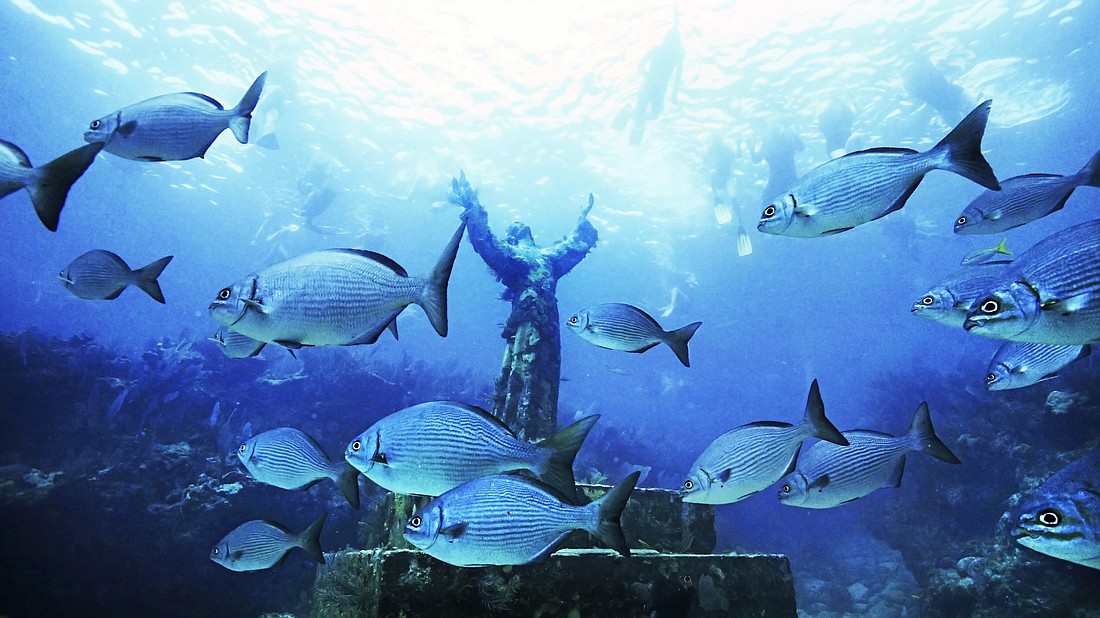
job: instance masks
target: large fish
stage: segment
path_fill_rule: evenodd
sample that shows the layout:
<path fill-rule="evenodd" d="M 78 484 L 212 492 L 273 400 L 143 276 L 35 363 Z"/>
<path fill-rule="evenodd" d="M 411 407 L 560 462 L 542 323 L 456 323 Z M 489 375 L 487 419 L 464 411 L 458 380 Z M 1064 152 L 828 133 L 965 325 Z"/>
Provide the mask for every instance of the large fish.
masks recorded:
<path fill-rule="evenodd" d="M 1068 228 L 1040 241 L 1022 254 L 1002 271 L 1001 275 L 971 305 L 964 327 L 969 332 L 987 337 L 1012 341 L 1070 345 L 1081 345 L 1100 341 L 1100 220 L 1094 220 Z"/>
<path fill-rule="evenodd" d="M 1057 558 L 1100 570 L 1100 454 L 1091 453 L 1067 466 L 1052 476 L 1042 485 L 1021 500 L 1017 526 L 1013 534 L 1019 544 L 1038 552 Z"/>
<path fill-rule="evenodd" d="M 684 502 L 708 504 L 725 504 L 735 502 L 764 489 L 794 469 L 798 453 L 804 440 L 813 437 L 845 446 L 849 443 L 826 417 L 816 378 L 811 384 L 803 419 L 797 426 L 789 423 L 766 421 L 756 422 L 738 427 L 722 435 L 706 448 L 691 466 L 689 478 L 682 485 L 681 494 Z"/>
<path fill-rule="evenodd" d="M 684 366 L 689 366 L 688 343 L 702 322 L 695 322 L 672 331 L 665 331 L 658 322 L 644 311 L 632 305 L 621 303 L 605 303 L 583 309 L 572 315 L 566 322 L 567 327 L 582 339 L 601 348 L 636 353 L 642 353 L 661 343 L 667 344 Z"/>
<path fill-rule="evenodd" d="M 450 401 L 438 401 L 419 404 L 393 413 L 380 420 L 351 441 L 345 452 L 346 460 L 371 480 L 384 488 L 397 493 L 437 496 L 474 478 L 526 469 L 571 500 L 575 500 L 575 481 L 572 469 L 576 455 L 599 415 L 593 415 L 580 420 L 538 444 L 521 440 L 496 417 L 477 407 Z"/>
<path fill-rule="evenodd" d="M 258 341 L 280 344 L 293 350 L 305 346 L 372 344 L 387 327 L 395 332 L 397 315 L 411 303 L 420 305 L 437 333 L 445 338 L 448 330 L 446 311 L 447 285 L 464 230 L 464 223 L 456 231 L 431 272 L 422 277 L 410 277 L 402 267 L 388 257 L 375 252 L 351 249 L 332 249 L 308 253 L 262 269 L 221 290 L 209 310 L 214 319 L 229 329 Z"/>
<path fill-rule="evenodd" d="M 90 143 L 103 143 L 105 151 L 123 158 L 144 161 L 170 161 L 204 157 L 210 146 L 225 129 L 229 128 L 240 143 L 247 144 L 252 113 L 260 97 L 267 75 L 266 70 L 254 82 L 236 107 L 227 110 L 216 100 L 204 94 L 189 92 L 182 92 L 158 96 L 123 108 L 91 122 L 83 138 Z"/>
<path fill-rule="evenodd" d="M 551 554 L 574 529 L 585 530 L 622 555 L 629 556 L 630 551 L 621 528 L 620 517 L 640 475 L 636 470 L 601 498 L 583 506 L 574 506 L 548 486 L 511 475 L 495 475 L 472 480 L 435 498 L 412 514 L 405 527 L 404 537 L 409 543 L 438 559 L 450 564 L 464 567 L 525 564 L 541 560 Z"/>
<path fill-rule="evenodd" d="M 344 461 L 333 462 L 312 437 L 294 428 L 282 427 L 263 432 L 251 438 L 239 446 L 237 454 L 239 459 L 253 477 L 260 482 L 283 489 L 294 490 L 306 488 L 325 479 L 331 479 L 338 487 L 342 495 L 355 510 L 359 508 L 358 470 Z"/>
<path fill-rule="evenodd" d="M 1063 208 L 1069 198 L 1079 186 L 1100 187 L 1100 151 L 1077 173 L 1069 176 L 1050 174 L 1030 174 L 1013 177 L 1001 182 L 1001 191 L 986 191 L 973 200 L 963 211 L 955 221 L 954 230 L 955 234 L 992 234 L 1015 228 L 1048 215 Z"/>
<path fill-rule="evenodd" d="M 862 497 L 880 488 L 900 486 L 907 454 L 913 451 L 922 452 L 948 463 L 959 464 L 959 460 L 936 435 L 932 425 L 927 404 L 922 402 L 916 411 L 908 432 L 900 437 L 869 430 L 851 430 L 842 433 L 850 444 L 842 447 L 829 442 L 819 441 L 799 456 L 795 471 L 783 478 L 778 500 L 787 505 L 817 509 L 831 508 Z"/>
<path fill-rule="evenodd" d="M 1058 372 L 1070 364 L 1089 355 L 1091 351 L 1090 345 L 1058 345 L 1035 343 L 1006 342 L 998 349 L 990 363 L 985 383 L 987 390 L 996 391 L 1022 388 L 1057 376 Z"/>
<path fill-rule="evenodd" d="M 84 145 L 40 167 L 33 167 L 27 155 L 16 145 L 0 139 L 0 199 L 22 188 L 26 188 L 36 213 L 43 225 L 52 232 L 57 230 L 60 215 L 71 187 L 85 172 L 103 146 L 99 144 Z"/>
<path fill-rule="evenodd" d="M 1005 265 L 999 262 L 989 262 L 969 266 L 950 275 L 942 282 L 931 289 L 912 305 L 912 313 L 920 317 L 942 323 L 952 327 L 963 327 L 972 302 L 993 284 L 1001 274 Z"/>
<path fill-rule="evenodd" d="M 165 299 L 157 279 L 174 256 L 167 256 L 134 271 L 117 255 L 109 251 L 96 249 L 86 252 L 72 261 L 58 276 L 62 283 L 73 295 L 83 299 L 100 300 L 112 300 L 118 297 L 127 286 L 132 285 L 137 286 L 158 302 L 165 303 Z"/>
<path fill-rule="evenodd" d="M 769 234 L 796 237 L 816 237 L 839 233 L 901 209 L 927 173 L 936 169 L 944 169 L 958 174 L 992 190 L 998 190 L 1000 186 L 991 168 L 981 153 L 981 143 L 992 101 L 985 101 L 976 108 L 933 148 L 924 152 L 903 148 L 877 148 L 854 152 L 823 164 L 796 181 L 791 188 L 763 210 L 758 229 Z"/>
<path fill-rule="evenodd" d="M 240 525 L 217 543 L 210 553 L 210 559 L 228 569 L 239 572 L 261 570 L 273 567 L 282 562 L 289 551 L 296 547 L 303 549 L 313 560 L 321 564 L 325 562 L 319 539 L 327 514 L 322 514 L 303 532 L 295 534 L 280 524 L 263 520 L 252 520 Z"/>

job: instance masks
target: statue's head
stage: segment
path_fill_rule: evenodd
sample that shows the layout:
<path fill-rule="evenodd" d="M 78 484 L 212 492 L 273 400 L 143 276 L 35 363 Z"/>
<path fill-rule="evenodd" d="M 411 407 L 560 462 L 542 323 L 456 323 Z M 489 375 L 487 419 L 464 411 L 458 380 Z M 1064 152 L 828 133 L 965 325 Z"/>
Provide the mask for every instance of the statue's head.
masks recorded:
<path fill-rule="evenodd" d="M 534 243 L 531 229 L 527 225 L 520 221 L 514 221 L 508 228 L 506 236 L 506 242 L 513 246 L 522 244 L 533 245 Z"/>

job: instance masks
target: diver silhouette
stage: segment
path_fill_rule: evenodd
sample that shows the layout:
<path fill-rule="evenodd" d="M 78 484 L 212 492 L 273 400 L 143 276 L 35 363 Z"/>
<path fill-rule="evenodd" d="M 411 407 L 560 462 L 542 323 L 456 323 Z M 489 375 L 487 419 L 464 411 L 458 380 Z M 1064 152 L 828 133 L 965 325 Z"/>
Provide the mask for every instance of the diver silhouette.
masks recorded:
<path fill-rule="evenodd" d="M 716 222 L 720 225 L 734 223 L 737 229 L 737 247 L 739 256 L 744 256 L 752 253 L 751 241 L 741 221 L 741 214 L 736 204 L 731 186 L 733 167 L 736 155 L 717 133 L 711 139 L 703 160 L 705 172 L 713 198 Z"/>
<path fill-rule="evenodd" d="M 762 143 L 753 153 L 753 160 L 756 164 L 762 161 L 766 162 L 769 168 L 769 180 L 761 196 L 761 206 L 767 206 L 779 195 L 790 188 L 798 178 L 794 158 L 794 154 L 805 149 L 805 145 L 795 131 L 772 126 Z"/>
<path fill-rule="evenodd" d="M 663 111 L 666 95 L 670 82 L 672 86 L 669 100 L 675 104 L 678 94 L 684 56 L 684 52 L 679 33 L 677 12 L 673 25 L 666 33 L 662 42 L 649 50 L 639 63 L 638 69 L 644 79 L 638 92 L 632 115 L 633 125 L 629 140 L 630 145 L 637 145 L 641 143 L 647 121 L 658 118 Z"/>
<path fill-rule="evenodd" d="M 945 123 L 950 126 L 956 125 L 968 112 L 973 107 L 973 103 L 962 88 L 948 80 L 941 69 L 937 68 L 927 57 L 917 54 L 903 72 L 903 84 L 909 95 L 920 100 L 936 109 Z"/>
<path fill-rule="evenodd" d="M 489 227 L 487 213 L 476 194 L 463 173 L 452 181 L 451 203 L 463 207 L 469 242 L 506 288 L 501 298 L 511 301 L 511 311 L 501 336 L 508 342 L 501 372 L 496 380 L 493 413 L 523 439 L 551 436 L 555 431 L 560 369 L 560 324 L 556 295 L 556 285 L 559 279 L 573 269 L 595 245 L 598 239 L 597 231 L 587 219 L 595 201 L 591 193 L 571 233 L 549 247 L 541 248 L 535 244 L 529 226 L 519 221 L 511 223 L 503 240 L 495 236 Z"/>

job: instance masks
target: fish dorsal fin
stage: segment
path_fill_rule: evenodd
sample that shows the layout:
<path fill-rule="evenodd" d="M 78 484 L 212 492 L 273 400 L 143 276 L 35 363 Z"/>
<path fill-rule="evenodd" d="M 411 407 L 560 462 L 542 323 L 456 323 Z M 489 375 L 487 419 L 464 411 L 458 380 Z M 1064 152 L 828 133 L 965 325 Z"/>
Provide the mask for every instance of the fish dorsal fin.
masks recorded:
<path fill-rule="evenodd" d="M 14 153 L 19 160 L 19 163 L 23 166 L 30 168 L 32 166 L 29 159 L 23 150 L 16 145 L 10 142 L 4 140 L 0 140 L 0 145 L 9 149 Z"/>
<path fill-rule="evenodd" d="M 773 421 L 756 421 L 742 426 L 743 428 L 754 427 L 763 427 L 786 428 L 791 427 L 792 423 Z"/>
<path fill-rule="evenodd" d="M 630 311 L 634 312 L 647 322 L 653 326 L 657 333 L 665 331 L 662 326 L 651 316 L 645 311 L 633 305 L 624 303 L 623 306 L 627 307 Z M 654 346 L 648 346 L 647 350 Z"/>
<path fill-rule="evenodd" d="M 830 478 L 829 474 L 824 474 L 819 477 L 815 479 L 808 485 L 808 489 L 823 489 L 828 486 L 830 482 Z"/>
<path fill-rule="evenodd" d="M 224 110 L 224 108 L 220 102 L 206 94 L 194 92 L 184 92 L 179 94 L 196 97 L 203 100 L 212 105 L 216 108 L 220 110 Z"/>
<path fill-rule="evenodd" d="M 458 408 L 465 410 L 479 417 L 502 430 L 515 439 L 519 439 L 516 435 L 505 423 L 483 408 L 473 405 L 455 401 L 446 401 L 441 403 L 446 403 Z"/>
<path fill-rule="evenodd" d="M 856 429 L 858 430 L 851 430 L 843 432 L 846 435 L 866 436 L 882 438 L 896 438 L 896 436 L 883 432 L 872 430 Z"/>
<path fill-rule="evenodd" d="M 440 534 L 451 540 L 456 539 L 464 534 L 468 527 L 468 522 L 459 522 L 440 529 Z"/>
<path fill-rule="evenodd" d="M 1035 179 L 1042 178 L 1062 178 L 1065 176 L 1060 174 L 1040 173 L 1030 173 L 1015 177 L 1014 180 L 1016 179 L 1031 178 Z"/>
<path fill-rule="evenodd" d="M 796 448 L 788 465 L 786 470 L 784 471 L 783 476 L 789 475 L 794 472 L 797 467 L 797 462 L 803 443 L 800 442 Z"/>
<path fill-rule="evenodd" d="M 910 148 L 890 147 L 877 147 L 868 149 L 856 151 L 844 155 L 840 158 L 845 158 L 865 154 L 916 154 L 919 152 Z"/>
<path fill-rule="evenodd" d="M 373 251 L 347 248 L 329 249 L 332 251 L 347 253 L 366 258 L 376 262 L 390 269 L 400 276 L 407 277 L 408 275 L 404 268 L 390 258 L 382 254 Z"/>

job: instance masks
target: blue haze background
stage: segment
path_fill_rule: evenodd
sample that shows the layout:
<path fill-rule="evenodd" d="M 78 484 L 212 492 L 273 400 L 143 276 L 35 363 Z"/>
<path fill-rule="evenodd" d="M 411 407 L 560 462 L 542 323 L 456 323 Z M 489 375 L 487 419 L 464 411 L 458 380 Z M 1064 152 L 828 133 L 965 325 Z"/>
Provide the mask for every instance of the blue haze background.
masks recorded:
<path fill-rule="evenodd" d="M 151 165 L 102 154 L 72 191 L 56 234 L 40 226 L 23 191 L 4 200 L 0 245 L 1 332 L 39 331 L 64 338 L 84 332 L 122 355 L 137 353 L 165 338 L 213 351 L 207 305 L 222 286 L 283 258 L 326 247 L 362 247 L 386 253 L 413 274 L 427 271 L 458 223 L 459 209 L 444 203 L 451 177 L 464 169 L 499 233 L 514 219 L 525 220 L 543 245 L 566 235 L 591 191 L 600 244 L 558 287 L 562 315 L 598 302 L 629 302 L 657 314 L 677 287 L 685 296 L 662 322 L 668 329 L 701 319 L 687 370 L 663 346 L 638 356 L 602 351 L 563 331 L 560 422 L 591 412 L 603 415 L 580 460 L 617 480 L 635 466 L 650 468 L 641 485 L 674 488 L 698 453 L 723 431 L 754 420 L 798 421 L 811 379 L 819 379 L 828 415 L 840 427 L 902 432 L 919 401 L 929 401 L 938 432 L 953 449 L 961 434 L 1044 446 L 1044 431 L 1073 430 L 1061 446 L 1070 451 L 1096 435 L 1096 417 L 1081 414 L 1051 430 L 1041 403 L 1059 380 L 1018 392 L 986 395 L 981 381 L 998 344 L 910 316 L 909 306 L 973 249 L 995 245 L 1000 236 L 955 237 L 951 222 L 982 188 L 947 172 L 931 172 L 902 211 L 839 236 L 809 240 L 765 236 L 754 230 L 767 169 L 745 153 L 774 125 L 794 128 L 807 146 L 796 158 L 800 174 L 829 159 L 815 117 L 835 97 L 858 110 L 850 149 L 881 146 L 930 147 L 950 129 L 934 110 L 907 95 L 900 72 L 914 57 L 927 56 L 974 101 L 994 99 L 983 150 L 1000 179 L 1028 172 L 1075 173 L 1100 147 L 1096 37 L 1100 4 L 1076 1 L 982 2 L 929 1 L 817 3 L 693 2 L 680 7 L 680 31 L 686 55 L 679 99 L 648 125 L 643 144 L 632 148 L 611 119 L 633 101 L 641 81 L 636 64 L 672 24 L 672 2 L 453 3 L 43 2 L 0 2 L 0 74 L 5 102 L 0 137 L 20 145 L 37 165 L 80 145 L 87 123 L 121 107 L 163 93 L 192 89 L 231 107 L 259 72 L 271 71 L 253 122 L 253 136 L 275 131 L 282 149 L 270 152 L 220 136 L 205 159 Z M 964 465 L 950 468 L 924 456 L 911 457 L 903 486 L 824 513 L 782 507 L 771 488 L 738 504 L 718 507 L 719 549 L 790 553 L 796 578 L 817 579 L 842 589 L 863 576 L 832 568 L 835 556 L 882 552 L 882 515 L 895 509 L 991 534 L 1004 505 L 992 496 L 969 501 L 971 489 L 1004 471 L 960 452 Z M 365 366 L 390 363 L 464 373 L 471 403 L 488 395 L 503 353 L 500 327 L 509 313 L 500 286 L 465 242 L 450 284 L 450 336 L 438 338 L 417 307 L 402 313 L 400 342 L 386 336 L 370 348 L 302 351 L 298 362 L 271 348 L 257 361 L 273 377 L 295 375 L 312 356 Z M 168 254 L 176 256 L 161 278 L 167 306 L 130 289 L 114 302 L 84 302 L 68 294 L 55 277 L 73 258 L 94 247 L 113 250 L 135 268 Z M 702 157 L 715 132 L 738 150 L 736 193 L 755 251 L 738 258 L 732 231 L 715 223 Z M 331 232 L 323 236 L 303 226 L 297 182 L 313 159 L 338 161 L 339 198 L 317 221 Z M 1097 213 L 1100 191 L 1084 188 L 1059 213 L 1005 234 L 1013 252 Z M 281 414 L 335 423 L 347 438 L 396 408 L 330 411 L 324 401 L 272 398 Z M 206 590 L 234 589 L 242 581 L 309 581 L 301 563 L 246 578 L 202 562 L 217 537 L 189 539 Z M 923 538 L 938 566 L 950 566 L 960 555 Z M 1066 370 L 1086 385 L 1096 381 L 1095 359 Z M 326 550 L 356 543 L 336 525 L 324 536 Z M 244 519 L 228 508 L 220 513 L 226 532 Z M 211 410 L 203 406 L 187 415 L 200 430 Z M 253 410 L 253 428 L 265 430 L 263 410 Z M 283 600 L 248 610 L 288 609 Z M 19 462 L 0 450 L 0 465 Z"/>

